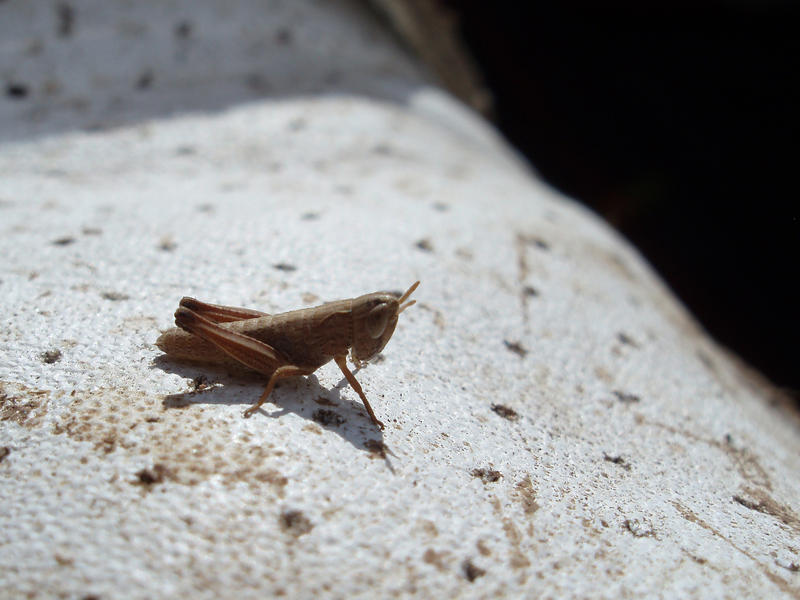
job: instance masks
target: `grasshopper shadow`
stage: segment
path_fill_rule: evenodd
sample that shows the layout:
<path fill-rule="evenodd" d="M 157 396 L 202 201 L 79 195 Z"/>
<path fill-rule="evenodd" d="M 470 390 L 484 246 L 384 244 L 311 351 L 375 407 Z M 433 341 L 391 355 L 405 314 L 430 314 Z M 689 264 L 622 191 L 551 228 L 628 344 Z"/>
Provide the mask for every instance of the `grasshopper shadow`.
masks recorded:
<path fill-rule="evenodd" d="M 293 413 L 312 421 L 321 427 L 335 433 L 358 449 L 386 458 L 386 453 L 391 451 L 383 444 L 383 432 L 373 424 L 360 402 L 343 398 L 340 391 L 349 385 L 344 378 L 330 389 L 324 388 L 314 374 L 306 376 L 288 379 L 279 382 L 266 402 L 250 419 L 256 419 L 260 417 L 279 418 L 287 414 Z M 191 380 L 189 390 L 164 396 L 163 406 L 168 409 L 178 409 L 197 404 L 250 406 L 258 399 L 266 384 L 265 378 L 252 372 L 216 368 L 177 362 L 162 355 L 153 360 L 153 367 Z"/>

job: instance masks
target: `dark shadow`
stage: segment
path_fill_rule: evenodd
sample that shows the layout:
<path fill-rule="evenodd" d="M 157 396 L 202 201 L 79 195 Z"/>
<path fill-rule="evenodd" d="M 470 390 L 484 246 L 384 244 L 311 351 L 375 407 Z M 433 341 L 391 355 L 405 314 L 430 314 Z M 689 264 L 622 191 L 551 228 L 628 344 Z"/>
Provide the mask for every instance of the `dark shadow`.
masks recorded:
<path fill-rule="evenodd" d="M 394 472 L 386 454 L 393 454 L 383 441 L 383 432 L 373 424 L 360 401 L 352 401 L 341 396 L 341 390 L 349 385 L 344 377 L 331 389 L 324 388 L 314 374 L 285 380 L 278 383 L 267 401 L 251 418 L 256 419 L 262 417 L 277 418 L 293 413 L 312 421 L 324 429 L 334 432 L 360 450 L 366 451 L 375 457 L 385 459 L 388 467 Z M 219 405 L 241 405 L 245 408 L 255 402 L 263 391 L 266 382 L 263 376 L 248 371 L 236 372 L 211 366 L 181 363 L 162 355 L 153 360 L 153 367 L 168 373 L 179 375 L 190 380 L 188 391 L 166 395 L 162 403 L 165 408 L 183 408 L 196 404 Z"/>

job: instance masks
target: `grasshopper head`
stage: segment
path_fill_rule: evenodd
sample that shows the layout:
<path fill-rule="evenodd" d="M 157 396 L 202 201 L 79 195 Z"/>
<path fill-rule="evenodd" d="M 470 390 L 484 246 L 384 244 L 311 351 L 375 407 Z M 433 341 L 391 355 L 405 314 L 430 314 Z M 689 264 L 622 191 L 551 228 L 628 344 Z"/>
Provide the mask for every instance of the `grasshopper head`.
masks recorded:
<path fill-rule="evenodd" d="M 377 292 L 365 295 L 355 299 L 352 307 L 354 323 L 352 354 L 357 361 L 368 361 L 382 351 L 394 332 L 398 319 L 399 314 L 404 310 L 416 302 L 407 300 L 419 284 L 418 280 L 400 297 L 390 292 Z"/>

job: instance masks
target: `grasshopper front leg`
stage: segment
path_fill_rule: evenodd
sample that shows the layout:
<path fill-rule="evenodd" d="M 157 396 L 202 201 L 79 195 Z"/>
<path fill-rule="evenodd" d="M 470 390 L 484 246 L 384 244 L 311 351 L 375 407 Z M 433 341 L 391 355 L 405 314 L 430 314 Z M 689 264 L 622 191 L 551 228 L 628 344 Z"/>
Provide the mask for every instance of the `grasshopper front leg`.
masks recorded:
<path fill-rule="evenodd" d="M 269 345 L 248 336 L 226 329 L 184 306 L 183 302 L 175 314 L 175 322 L 178 327 L 213 344 L 239 362 L 247 367 L 270 377 L 267 386 L 257 402 L 245 411 L 243 417 L 248 418 L 265 402 L 279 379 L 310 374 L 314 370 L 293 365 L 285 355 Z"/>
<path fill-rule="evenodd" d="M 363 390 L 353 374 L 348 368 L 346 362 L 346 355 L 342 355 L 340 356 L 335 356 L 334 359 L 336 363 L 353 389 L 358 393 L 372 421 L 376 425 L 382 430 L 384 429 L 384 424 L 376 417 L 372 408 L 369 403 Z"/>

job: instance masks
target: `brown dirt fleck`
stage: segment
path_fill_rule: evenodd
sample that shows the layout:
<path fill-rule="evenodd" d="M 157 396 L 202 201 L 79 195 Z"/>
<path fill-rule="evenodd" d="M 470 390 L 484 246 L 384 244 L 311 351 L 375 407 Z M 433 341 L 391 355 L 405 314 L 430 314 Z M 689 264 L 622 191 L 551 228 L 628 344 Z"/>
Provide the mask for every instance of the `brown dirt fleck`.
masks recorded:
<path fill-rule="evenodd" d="M 763 575 L 773 583 L 787 595 L 796 595 L 796 591 L 787 581 L 773 573 L 767 566 L 762 563 L 744 547 L 740 547 L 734 542 L 726 537 L 692 511 L 692 510 L 676 501 L 671 502 L 680 515 L 687 521 L 698 525 L 729 544 L 729 545 L 759 566 Z"/>
<path fill-rule="evenodd" d="M 417 522 L 417 527 L 426 535 L 432 538 L 437 537 L 439 533 L 437 528 L 435 524 L 431 521 L 426 519 L 419 519 Z"/>
<path fill-rule="evenodd" d="M 56 349 L 50 349 L 40 354 L 40 358 L 43 363 L 48 364 L 52 364 L 58 361 L 62 358 L 62 354 L 60 350 Z"/>
<path fill-rule="evenodd" d="M 36 427 L 42 420 L 47 411 L 47 405 L 50 392 L 42 390 L 38 390 L 19 384 L 0 382 L 0 421 L 10 421 L 26 427 Z"/>
<path fill-rule="evenodd" d="M 320 405 L 327 406 L 337 406 L 337 403 L 323 396 L 319 396 L 319 397 L 314 399 L 314 402 Z"/>
<path fill-rule="evenodd" d="M 520 342 L 514 341 L 504 340 L 504 344 L 508 350 L 514 353 L 523 358 L 528 354 L 528 350 L 524 348 Z"/>
<path fill-rule="evenodd" d="M 189 391 L 190 394 L 194 394 L 201 393 L 210 389 L 213 387 L 206 376 L 201 374 L 194 378 L 191 383 Z"/>
<path fill-rule="evenodd" d="M 474 582 L 478 578 L 483 576 L 486 574 L 486 570 L 476 566 L 470 559 L 466 559 L 462 564 L 462 568 L 464 573 L 465 578 L 470 582 Z"/>
<path fill-rule="evenodd" d="M 286 272 L 292 272 L 297 270 L 296 266 L 286 263 L 277 263 L 272 265 L 275 269 Z"/>
<path fill-rule="evenodd" d="M 476 543 L 476 547 L 479 553 L 484 556 L 491 556 L 491 551 L 483 540 L 478 540 Z"/>
<path fill-rule="evenodd" d="M 263 483 L 268 483 L 282 488 L 288 484 L 288 478 L 284 476 L 277 471 L 272 469 L 266 469 L 268 470 L 257 472 L 254 476 L 255 479 Z"/>
<path fill-rule="evenodd" d="M 377 458 L 385 459 L 387 452 L 387 448 L 383 442 L 379 440 L 371 439 L 366 441 L 364 445 L 370 454 L 370 458 L 378 459 Z"/>
<path fill-rule="evenodd" d="M 318 409 L 312 413 L 312 419 L 323 426 L 328 426 L 330 425 L 339 426 L 346 422 L 346 419 L 333 410 L 327 409 Z"/>
<path fill-rule="evenodd" d="M 9 447 L 0 447 L 0 462 L 4 462 L 2 461 L 10 454 L 11 450 Z"/>
<path fill-rule="evenodd" d="M 614 456 L 608 454 L 603 452 L 604 460 L 620 466 L 626 470 L 630 471 L 631 467 L 630 463 L 627 462 L 623 457 L 618 455 Z"/>
<path fill-rule="evenodd" d="M 629 336 L 623 332 L 619 332 L 617 335 L 617 338 L 620 343 L 631 346 L 637 348 L 639 347 L 637 343 Z"/>
<path fill-rule="evenodd" d="M 518 419 L 519 417 L 518 413 L 513 409 L 507 406 L 500 404 L 496 404 L 492 403 L 491 406 L 491 410 L 500 416 L 506 419 L 513 421 Z"/>
<path fill-rule="evenodd" d="M 748 487 L 743 490 L 743 495 L 734 495 L 733 500 L 739 504 L 749 509 L 771 516 L 790 528 L 796 533 L 800 533 L 800 518 L 792 511 L 790 507 L 777 503 L 766 491 L 753 487 Z"/>
<path fill-rule="evenodd" d="M 429 239 L 425 238 L 425 239 L 418 240 L 415 244 L 416 248 L 425 252 L 433 252 L 434 250 L 432 243 Z"/>
<path fill-rule="evenodd" d="M 102 298 L 111 301 L 121 301 L 129 299 L 128 295 L 123 293 L 111 291 L 101 293 Z"/>
<path fill-rule="evenodd" d="M 53 557 L 56 562 L 61 566 L 74 566 L 74 559 L 70 557 L 62 555 L 56 552 Z"/>
<path fill-rule="evenodd" d="M 302 511 L 296 510 L 291 510 L 282 512 L 279 518 L 279 524 L 282 530 L 296 538 L 308 533 L 313 529 L 313 525 L 309 519 L 304 515 Z"/>
<path fill-rule="evenodd" d="M 645 537 L 657 537 L 651 524 L 637 519 L 626 519 L 623 523 L 623 525 L 633 536 L 638 538 Z"/>
<path fill-rule="evenodd" d="M 171 252 L 175 250 L 177 246 L 176 242 L 169 236 L 163 236 L 157 246 L 159 250 L 166 252 Z"/>
<path fill-rule="evenodd" d="M 136 473 L 136 480 L 132 482 L 138 485 L 142 485 L 149 489 L 155 485 L 163 482 L 166 480 L 173 480 L 175 477 L 171 470 L 166 465 L 159 463 L 155 463 L 152 468 L 144 468 Z"/>
<path fill-rule="evenodd" d="M 487 468 L 476 468 L 471 471 L 472 476 L 481 480 L 483 484 L 493 483 L 499 481 L 499 479 L 503 477 L 499 471 Z"/>
<path fill-rule="evenodd" d="M 76 242 L 76 238 L 69 236 L 65 236 L 56 239 L 52 241 L 52 245 L 61 246 L 65 246 L 70 245 Z"/>
<path fill-rule="evenodd" d="M 448 552 L 445 551 L 437 552 L 431 548 L 427 548 L 422 558 L 425 563 L 433 565 L 438 571 L 446 571 L 446 566 L 445 562 L 448 556 Z"/>
<path fill-rule="evenodd" d="M 637 395 L 631 393 L 615 390 L 612 393 L 616 396 L 619 401 L 625 404 L 639 403 L 642 399 Z"/>
<path fill-rule="evenodd" d="M 530 477 L 527 478 L 517 483 L 515 489 L 514 497 L 522 506 L 524 514 L 530 517 L 539 509 L 539 505 L 536 501 L 536 494 Z"/>

